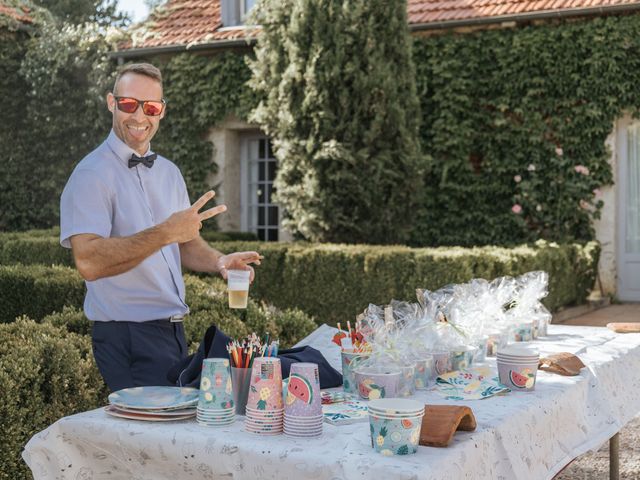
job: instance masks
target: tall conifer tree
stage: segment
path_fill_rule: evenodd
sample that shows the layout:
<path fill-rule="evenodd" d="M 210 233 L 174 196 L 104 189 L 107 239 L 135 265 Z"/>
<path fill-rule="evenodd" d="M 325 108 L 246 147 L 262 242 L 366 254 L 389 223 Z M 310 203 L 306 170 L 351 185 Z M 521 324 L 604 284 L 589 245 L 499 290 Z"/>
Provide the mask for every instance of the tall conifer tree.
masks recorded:
<path fill-rule="evenodd" d="M 421 183 L 422 159 L 418 141 L 419 103 L 417 99 L 405 0 L 262 0 L 256 6 L 253 21 L 262 27 L 258 40 L 251 84 L 263 97 L 252 116 L 272 138 L 279 163 L 279 172 L 276 181 L 277 199 L 285 212 L 285 226 L 312 241 L 384 243 L 405 242 L 411 227 Z"/>

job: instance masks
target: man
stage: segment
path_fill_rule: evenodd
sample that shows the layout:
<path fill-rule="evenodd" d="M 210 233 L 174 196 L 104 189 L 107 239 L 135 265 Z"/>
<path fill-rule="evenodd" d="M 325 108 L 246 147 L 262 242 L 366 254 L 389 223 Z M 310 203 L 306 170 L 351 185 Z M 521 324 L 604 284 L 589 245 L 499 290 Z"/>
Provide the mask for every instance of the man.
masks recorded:
<path fill-rule="evenodd" d="M 116 79 L 113 92 L 107 95 L 107 105 L 113 116 L 112 129 L 106 141 L 79 163 L 69 179 L 61 197 L 61 245 L 72 248 L 76 266 L 88 286 L 83 311 L 93 323 L 92 339 L 94 356 L 101 374 L 112 391 L 134 386 L 169 385 L 166 375 L 170 367 L 187 355 L 182 318 L 189 312 L 180 265 L 196 271 L 220 273 L 225 279 L 227 269 L 251 269 L 251 280 L 254 275 L 251 263 L 260 264 L 257 252 L 242 252 L 225 255 L 210 247 L 198 234 L 203 222 L 225 211 L 226 205 L 201 210 L 215 195 L 210 190 L 191 206 L 182 174 L 172 162 L 151 152 L 150 143 L 165 113 L 161 72 L 151 64 L 133 64 L 122 69 Z"/>

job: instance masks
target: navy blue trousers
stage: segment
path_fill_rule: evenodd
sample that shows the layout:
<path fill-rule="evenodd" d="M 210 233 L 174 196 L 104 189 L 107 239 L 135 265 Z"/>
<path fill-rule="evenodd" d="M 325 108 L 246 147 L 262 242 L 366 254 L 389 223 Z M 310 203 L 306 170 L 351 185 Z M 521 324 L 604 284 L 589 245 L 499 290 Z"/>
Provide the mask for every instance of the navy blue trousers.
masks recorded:
<path fill-rule="evenodd" d="M 106 322 L 99 321 L 93 322 L 92 335 L 92 344 L 94 356 L 100 373 L 111 391 L 140 386 L 167 386 L 176 385 L 167 379 L 168 370 L 188 354 L 182 321 L 171 323 L 167 320 L 155 320 L 144 322 L 110 321 Z"/>

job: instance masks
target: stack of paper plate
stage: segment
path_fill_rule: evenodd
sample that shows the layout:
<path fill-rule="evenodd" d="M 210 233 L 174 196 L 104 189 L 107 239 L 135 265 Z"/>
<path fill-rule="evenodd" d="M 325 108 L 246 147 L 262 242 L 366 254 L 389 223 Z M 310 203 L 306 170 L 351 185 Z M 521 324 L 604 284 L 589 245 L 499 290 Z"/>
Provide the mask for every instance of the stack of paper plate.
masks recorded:
<path fill-rule="evenodd" d="M 195 388 L 160 386 L 149 386 L 147 387 L 136 387 L 120 390 L 109 395 L 110 404 L 104 408 L 109 415 L 128 419 L 148 421 L 174 421 L 195 417 L 199 391 Z"/>

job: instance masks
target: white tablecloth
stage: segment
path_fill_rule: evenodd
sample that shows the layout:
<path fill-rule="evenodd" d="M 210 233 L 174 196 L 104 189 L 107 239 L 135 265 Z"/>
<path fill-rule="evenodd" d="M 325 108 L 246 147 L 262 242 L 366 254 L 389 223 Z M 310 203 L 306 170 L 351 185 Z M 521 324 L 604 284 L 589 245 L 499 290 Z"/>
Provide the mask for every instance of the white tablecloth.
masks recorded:
<path fill-rule="evenodd" d="M 446 401 L 434 392 L 422 392 L 414 398 L 433 404 L 466 404 L 474 410 L 478 426 L 476 432 L 457 432 L 449 448 L 419 447 L 417 455 L 385 457 L 372 451 L 368 423 L 341 426 L 324 425 L 323 437 L 311 440 L 296 440 L 284 436 L 260 437 L 243 431 L 241 418 L 228 428 L 199 427 L 195 420 L 165 423 L 149 423 L 113 418 L 99 409 L 63 418 L 33 437 L 24 448 L 23 457 L 37 479 L 97 480 L 102 479 L 161 480 L 232 478 L 237 479 L 449 479 L 453 480 L 470 479 L 550 479 L 573 458 L 604 443 L 640 411 L 640 334 L 616 334 L 604 328 L 551 326 L 549 337 L 536 341 L 543 354 L 564 351 L 578 354 L 588 367 L 578 377 L 563 377 L 539 371 L 535 392 L 513 393 L 477 401 L 461 402 Z M 339 351 L 328 343 L 334 329 L 324 326 L 311 334 L 305 342 L 323 351 L 330 362 L 339 367 Z"/>

